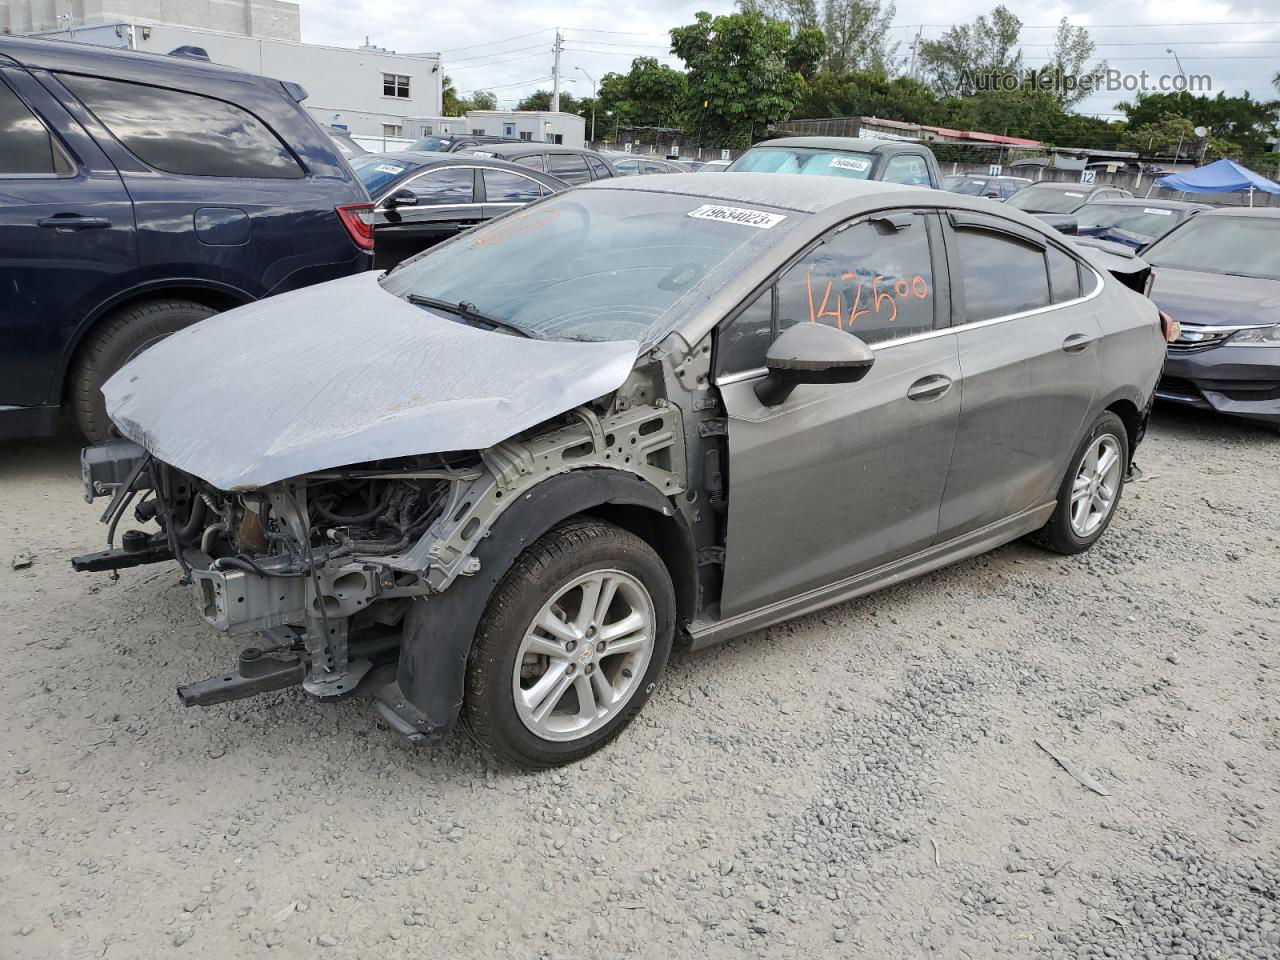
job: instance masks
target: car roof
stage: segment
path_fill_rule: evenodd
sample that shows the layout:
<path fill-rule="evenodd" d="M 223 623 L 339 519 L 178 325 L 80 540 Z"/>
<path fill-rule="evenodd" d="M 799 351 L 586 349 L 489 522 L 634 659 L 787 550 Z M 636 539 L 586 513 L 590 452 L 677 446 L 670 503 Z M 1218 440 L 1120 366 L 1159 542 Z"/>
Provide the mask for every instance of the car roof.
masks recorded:
<path fill-rule="evenodd" d="M 376 154 L 370 153 L 363 156 L 379 159 L 407 161 L 415 165 L 412 170 L 404 170 L 405 174 L 415 173 L 428 166 L 481 166 L 498 170 L 509 170 L 551 185 L 570 185 L 554 175 L 523 165 L 510 162 L 497 158 L 475 156 L 463 153 L 422 152 L 412 151 L 397 151 Z"/>
<path fill-rule="evenodd" d="M 677 177 L 632 177 L 595 181 L 578 189 L 604 189 L 633 190 L 689 196 L 709 201 L 760 205 L 806 213 L 818 213 L 846 201 L 873 195 L 918 192 L 921 188 L 883 182 L 818 176 L 788 176 L 769 173 L 707 173 L 695 172 Z"/>
<path fill-rule="evenodd" d="M 892 147 L 905 146 L 919 147 L 924 145 L 907 141 L 887 141 L 862 138 L 821 136 L 787 137 L 760 142 L 752 147 L 774 147 L 779 146 L 867 152 L 880 152 Z"/>
<path fill-rule="evenodd" d="M 1175 199 L 1145 198 L 1125 197 L 1127 198 L 1107 198 L 1097 201 L 1097 205 L 1149 206 L 1172 209 L 1196 209 L 1203 210 L 1212 209 L 1209 204 L 1198 202 Z"/>
<path fill-rule="evenodd" d="M 269 78 L 229 66 L 193 58 L 99 46 L 95 44 L 53 39 L 1 36 L 0 41 L 0 60 L 9 59 L 27 67 L 53 70 L 100 69 L 111 71 L 144 69 L 157 72 L 159 81 L 164 82 L 163 77 L 181 76 L 189 80 L 199 78 L 215 82 L 248 82 L 258 84 L 279 83 Z"/>
<path fill-rule="evenodd" d="M 1280 208 L 1274 207 L 1256 207 L 1252 208 L 1246 207 L 1231 206 L 1212 208 L 1203 212 L 1200 216 L 1213 216 L 1244 217 L 1266 219 L 1280 219 Z"/>
<path fill-rule="evenodd" d="M 573 153 L 594 156 L 603 156 L 600 152 L 585 148 L 580 148 L 535 141 L 520 141 L 518 142 L 486 143 L 478 145 L 483 147 L 485 152 L 492 152 L 496 155 L 507 153 L 532 153 L 539 152 Z"/>

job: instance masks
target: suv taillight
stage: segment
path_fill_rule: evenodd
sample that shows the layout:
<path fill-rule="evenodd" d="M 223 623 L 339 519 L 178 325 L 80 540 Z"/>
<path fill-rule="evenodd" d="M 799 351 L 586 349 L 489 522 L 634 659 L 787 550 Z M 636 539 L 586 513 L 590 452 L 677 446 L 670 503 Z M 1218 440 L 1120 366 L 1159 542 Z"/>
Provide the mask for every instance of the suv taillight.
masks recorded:
<path fill-rule="evenodd" d="M 335 209 L 354 243 L 361 249 L 370 251 L 374 249 L 373 214 L 373 203 L 357 203 L 353 204 L 338 205 Z"/>
<path fill-rule="evenodd" d="M 1180 335 L 1181 331 L 1180 324 L 1163 311 L 1159 311 L 1159 321 L 1163 338 L 1167 342 L 1171 342 L 1177 339 Z"/>

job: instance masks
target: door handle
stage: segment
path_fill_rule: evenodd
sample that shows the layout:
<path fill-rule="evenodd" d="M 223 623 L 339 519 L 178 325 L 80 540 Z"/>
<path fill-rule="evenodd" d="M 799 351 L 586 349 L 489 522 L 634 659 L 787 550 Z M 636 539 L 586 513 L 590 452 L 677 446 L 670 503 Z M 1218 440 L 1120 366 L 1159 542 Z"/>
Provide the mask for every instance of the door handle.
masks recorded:
<path fill-rule="evenodd" d="M 950 391 L 953 381 L 944 375 L 935 374 L 919 379 L 908 388 L 907 395 L 908 399 L 921 402 L 929 402 L 940 398 Z"/>
<path fill-rule="evenodd" d="M 1092 342 L 1093 338 L 1085 334 L 1072 334 L 1065 339 L 1062 344 L 1062 351 L 1069 353 L 1079 353 L 1086 349 L 1088 345 Z"/>
<path fill-rule="evenodd" d="M 103 217 L 90 217 L 71 214 L 59 214 L 50 217 L 40 218 L 36 222 L 39 227 L 46 228 L 52 228 L 59 232 L 74 232 L 89 229 L 102 229 L 111 227 L 111 221 Z"/>

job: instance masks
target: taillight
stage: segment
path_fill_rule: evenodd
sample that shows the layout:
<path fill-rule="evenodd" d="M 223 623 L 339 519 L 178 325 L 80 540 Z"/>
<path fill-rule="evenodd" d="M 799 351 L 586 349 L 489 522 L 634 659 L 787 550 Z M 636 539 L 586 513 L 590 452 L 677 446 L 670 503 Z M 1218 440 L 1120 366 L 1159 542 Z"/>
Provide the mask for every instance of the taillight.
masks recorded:
<path fill-rule="evenodd" d="M 355 244 L 362 250 L 374 250 L 373 213 L 373 203 L 358 203 L 353 204 L 338 205 L 335 209 L 341 221 Z"/>
<path fill-rule="evenodd" d="M 1175 320 L 1163 311 L 1159 311 L 1158 313 L 1162 336 L 1166 342 L 1171 342 L 1179 338 L 1181 331 L 1179 322 Z"/>

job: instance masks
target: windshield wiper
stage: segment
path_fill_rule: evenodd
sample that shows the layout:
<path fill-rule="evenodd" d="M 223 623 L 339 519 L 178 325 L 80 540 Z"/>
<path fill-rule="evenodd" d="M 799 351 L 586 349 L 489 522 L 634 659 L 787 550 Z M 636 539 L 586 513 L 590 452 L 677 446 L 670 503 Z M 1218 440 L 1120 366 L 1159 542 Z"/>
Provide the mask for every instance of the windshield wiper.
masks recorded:
<path fill-rule="evenodd" d="M 452 314 L 473 324 L 487 324 L 490 329 L 502 329 L 526 338 L 539 339 L 533 332 L 512 322 L 491 316 L 480 311 L 473 303 L 462 301 L 457 303 L 417 294 L 410 294 L 405 298 L 412 304 L 439 310 Z"/>

